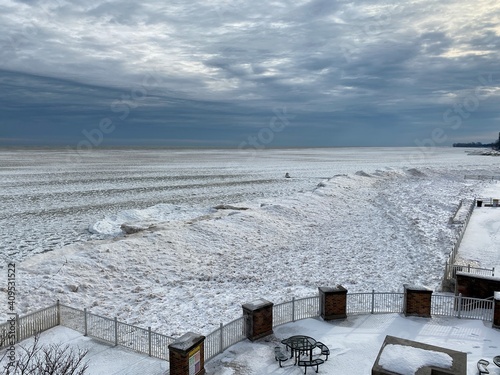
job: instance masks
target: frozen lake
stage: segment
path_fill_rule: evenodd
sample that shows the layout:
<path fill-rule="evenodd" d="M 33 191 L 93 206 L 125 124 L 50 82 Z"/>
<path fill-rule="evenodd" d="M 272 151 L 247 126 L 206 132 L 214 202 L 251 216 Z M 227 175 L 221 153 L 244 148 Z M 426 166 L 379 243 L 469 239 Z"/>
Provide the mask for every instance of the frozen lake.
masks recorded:
<path fill-rule="evenodd" d="M 338 174 L 350 174 L 360 171 L 371 173 L 377 170 L 430 167 L 437 169 L 473 169 L 486 174 L 496 167 L 498 159 L 489 157 L 467 156 L 463 149 L 442 148 L 424 152 L 415 148 L 337 148 L 333 149 L 299 149 L 265 150 L 256 152 L 233 150 L 100 150 L 87 153 L 54 149 L 38 150 L 0 150 L 0 224 L 3 228 L 0 239 L 5 255 L 19 261 L 31 254 L 49 251 L 66 244 L 103 237 L 106 233 L 89 233 L 89 226 L 104 218 L 111 218 L 125 210 L 146 208 L 163 203 L 163 217 L 189 216 L 192 209 L 197 212 L 218 204 L 230 204 L 254 199 L 288 196 L 296 192 L 312 190 L 320 181 Z M 283 179 L 286 172 L 290 173 L 291 179 Z"/>
<path fill-rule="evenodd" d="M 440 290 L 444 266 L 458 231 L 449 221 L 462 199 L 482 195 L 486 188 L 495 190 L 497 182 L 465 179 L 464 174 L 500 176 L 499 158 L 467 155 L 463 149 L 443 148 L 424 153 L 412 148 L 340 148 L 335 149 L 305 149 L 263 150 L 255 155 L 229 150 L 105 150 L 93 152 L 76 161 L 67 152 L 55 150 L 4 150 L 0 152 L 1 166 L 0 198 L 3 254 L 18 263 L 16 291 L 17 308 L 23 313 L 60 301 L 65 304 L 145 327 L 173 336 L 181 335 L 189 330 L 205 334 L 241 315 L 241 304 L 261 297 L 277 303 L 316 294 L 318 286 L 344 285 L 350 292 L 401 291 L 405 282 Z M 124 237 L 119 226 L 125 222 L 148 227 L 143 231 Z M 232 205 L 232 209 L 213 209 L 219 204 Z M 7 306 L 4 293 L 0 293 L 0 306 Z"/>

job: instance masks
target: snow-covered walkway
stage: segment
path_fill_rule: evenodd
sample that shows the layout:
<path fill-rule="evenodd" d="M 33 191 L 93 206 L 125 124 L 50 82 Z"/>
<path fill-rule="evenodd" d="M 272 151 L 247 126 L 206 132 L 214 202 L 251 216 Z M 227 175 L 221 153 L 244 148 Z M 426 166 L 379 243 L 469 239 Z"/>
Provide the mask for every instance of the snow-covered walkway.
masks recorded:
<path fill-rule="evenodd" d="M 89 351 L 85 359 L 90 364 L 86 373 L 90 375 L 135 375 L 139 374 L 150 375 L 165 375 L 169 366 L 168 362 L 135 352 L 122 347 L 115 347 L 97 340 L 84 336 L 78 332 L 62 326 L 58 326 L 44 332 L 40 336 L 40 344 L 58 344 L 67 345 L 75 350 L 83 349 Z M 32 344 L 33 338 L 22 341 L 21 345 L 28 347 Z"/>
<path fill-rule="evenodd" d="M 477 374 L 476 362 L 482 358 L 490 361 L 489 371 L 491 375 L 500 375 L 500 370 L 492 362 L 493 357 L 500 354 L 500 330 L 491 328 L 491 322 L 443 317 L 423 318 L 405 317 L 401 314 L 373 314 L 371 315 L 351 315 L 345 320 L 325 322 L 320 319 L 307 319 L 275 327 L 273 334 L 255 342 L 245 340 L 232 346 L 205 364 L 207 375 L 264 375 L 268 374 L 297 375 L 303 373 L 303 369 L 293 365 L 292 361 L 284 361 L 281 369 L 274 358 L 273 349 L 283 338 L 300 334 L 311 336 L 327 345 L 331 353 L 328 360 L 319 369 L 319 374 L 358 375 L 365 375 L 370 373 L 386 334 L 467 353 L 467 374 Z M 110 346 L 84 336 L 68 328 L 59 326 L 42 333 L 40 343 L 58 343 L 69 344 L 72 348 L 89 349 L 87 357 L 89 364 L 88 374 L 95 375 L 163 375 L 168 374 L 169 362 L 152 358 L 123 348 Z M 23 341 L 23 345 L 29 345 L 31 339 Z M 411 362 L 411 358 L 404 359 Z"/>
<path fill-rule="evenodd" d="M 286 337 L 300 334 L 310 336 L 324 343 L 329 347 L 331 354 L 328 360 L 319 368 L 319 374 L 356 375 L 365 375 L 370 373 L 386 334 L 467 353 L 467 374 L 477 374 L 476 362 L 482 358 L 490 361 L 489 371 L 491 375 L 500 374 L 500 369 L 493 364 L 492 358 L 500 353 L 500 331 L 491 328 L 491 323 L 482 321 L 439 317 L 427 318 L 408 317 L 398 314 L 375 314 L 371 315 L 348 316 L 346 320 L 327 322 L 317 319 L 307 319 L 283 325 L 274 329 L 274 334 L 254 343 L 246 340 L 231 347 L 206 365 L 208 375 L 263 375 L 267 374 L 296 375 L 303 373 L 303 369 L 293 365 L 292 361 L 283 362 L 284 367 L 280 369 L 274 358 L 273 347 Z M 400 361 L 412 361 L 410 357 Z"/>
<path fill-rule="evenodd" d="M 461 263 L 483 268 L 494 268 L 500 272 L 500 207 L 486 207 L 476 207 L 473 212 L 458 251 L 458 261 Z M 484 189 L 482 197 L 487 198 L 500 198 L 500 189 L 498 184 L 494 183 Z"/>

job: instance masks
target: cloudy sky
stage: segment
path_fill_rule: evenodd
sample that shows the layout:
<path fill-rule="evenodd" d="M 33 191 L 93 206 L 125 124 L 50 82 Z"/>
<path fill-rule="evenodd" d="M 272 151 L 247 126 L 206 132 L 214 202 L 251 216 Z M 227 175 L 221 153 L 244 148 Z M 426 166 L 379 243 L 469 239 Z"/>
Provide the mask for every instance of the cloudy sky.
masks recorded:
<path fill-rule="evenodd" d="M 203 146 L 240 147 L 329 146 L 444 146 L 463 141 L 494 141 L 500 130 L 500 6 L 497 0 L 336 1 L 330 0 L 190 0 L 147 0 L 141 3 L 130 0 L 95 1 L 53 0 L 0 0 L 0 145 L 23 144 L 63 145 L 84 148 L 107 145 Z"/>

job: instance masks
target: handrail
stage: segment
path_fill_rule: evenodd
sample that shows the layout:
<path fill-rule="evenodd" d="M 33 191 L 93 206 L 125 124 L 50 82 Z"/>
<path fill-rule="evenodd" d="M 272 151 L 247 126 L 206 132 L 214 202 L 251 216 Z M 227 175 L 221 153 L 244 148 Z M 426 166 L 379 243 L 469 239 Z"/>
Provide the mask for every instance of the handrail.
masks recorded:
<path fill-rule="evenodd" d="M 146 329 L 126 323 L 118 322 L 116 318 L 112 319 L 87 312 L 86 309 L 82 310 L 63 305 L 58 303 L 53 305 L 22 316 L 18 320 L 27 320 L 32 318 L 35 322 L 46 317 L 45 312 L 55 308 L 61 319 L 54 319 L 53 315 L 39 327 L 47 329 L 60 325 L 75 329 L 74 319 L 85 319 L 79 327 L 94 323 L 96 319 L 104 323 L 91 327 L 85 327 L 85 331 L 89 330 L 90 335 L 115 345 L 123 346 L 148 355 L 169 361 L 167 346 L 175 341 L 175 338 L 151 331 L 150 326 Z M 431 301 L 432 314 L 462 318 L 481 319 L 487 321 L 492 321 L 494 304 L 491 297 L 486 299 L 471 298 L 449 294 L 433 294 Z M 363 314 L 402 313 L 404 309 L 404 293 L 398 292 L 377 292 L 373 291 L 366 293 L 347 293 L 347 302 L 346 311 L 348 315 Z M 207 361 L 228 348 L 246 338 L 246 318 L 242 316 L 226 324 L 222 324 L 214 331 L 206 335 L 205 346 L 205 360 Z M 320 297 L 315 295 L 273 305 L 273 310 L 280 314 L 275 319 L 273 314 L 273 327 L 298 320 L 320 316 L 319 305 Z M 7 323 L 2 323 L 0 327 L 0 337 L 6 334 L 9 328 Z M 121 340 L 119 334 L 127 334 L 127 340 Z M 97 329 L 103 329 L 107 332 L 96 332 Z M 74 312 L 80 313 L 75 318 Z"/>

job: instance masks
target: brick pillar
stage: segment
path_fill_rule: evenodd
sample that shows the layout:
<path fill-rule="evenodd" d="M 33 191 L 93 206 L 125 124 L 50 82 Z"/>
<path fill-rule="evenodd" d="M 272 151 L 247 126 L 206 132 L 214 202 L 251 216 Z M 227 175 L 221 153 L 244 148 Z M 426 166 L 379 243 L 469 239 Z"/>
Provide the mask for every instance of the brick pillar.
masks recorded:
<path fill-rule="evenodd" d="M 170 375 L 201 375 L 205 374 L 204 363 L 204 344 L 205 336 L 199 335 L 192 332 L 188 332 L 168 346 L 169 350 Z"/>
<path fill-rule="evenodd" d="M 335 288 L 327 287 L 319 287 L 320 316 L 325 320 L 345 319 L 347 316 L 347 289 L 338 284 Z"/>
<path fill-rule="evenodd" d="M 246 319 L 246 337 L 252 341 L 262 338 L 273 333 L 273 303 L 263 299 L 259 299 L 249 303 L 242 305 L 243 310 L 243 314 Z"/>
<path fill-rule="evenodd" d="M 494 292 L 494 306 L 493 323 L 492 327 L 495 328 L 500 328 L 500 292 Z"/>
<path fill-rule="evenodd" d="M 404 285 L 404 312 L 405 316 L 431 317 L 431 298 L 433 291 L 427 288 L 423 287 Z"/>

